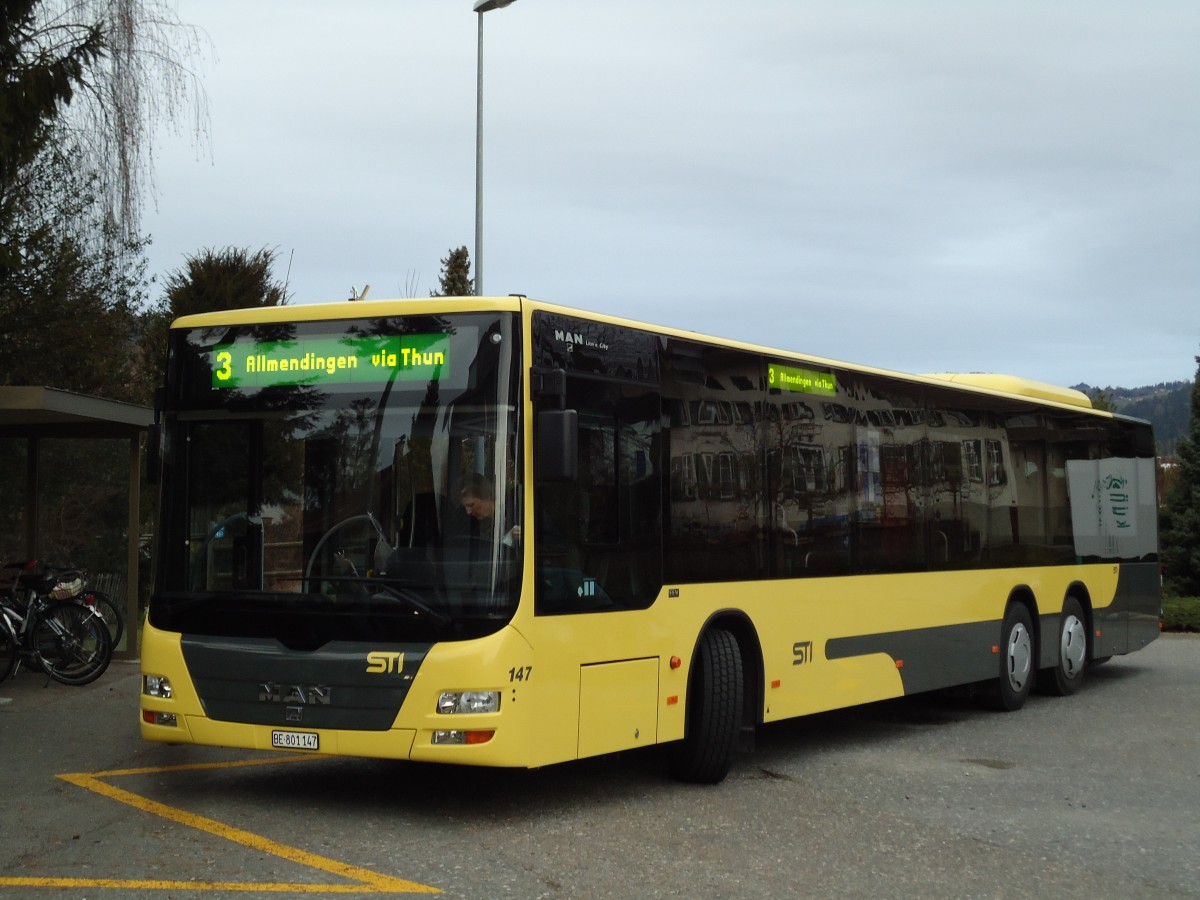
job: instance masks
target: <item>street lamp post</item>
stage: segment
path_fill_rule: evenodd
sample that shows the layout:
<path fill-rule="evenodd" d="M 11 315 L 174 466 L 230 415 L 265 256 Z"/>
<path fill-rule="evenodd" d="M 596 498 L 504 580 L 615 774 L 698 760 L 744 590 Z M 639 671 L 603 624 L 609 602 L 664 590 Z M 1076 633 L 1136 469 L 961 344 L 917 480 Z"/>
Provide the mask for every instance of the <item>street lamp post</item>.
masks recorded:
<path fill-rule="evenodd" d="M 474 283 L 475 293 L 479 297 L 483 293 L 482 270 L 482 225 L 483 109 L 483 14 L 494 9 L 504 8 L 516 0 L 477 0 L 472 7 L 478 16 L 477 63 L 476 172 L 475 221 L 475 249 L 474 253 L 475 273 Z"/>

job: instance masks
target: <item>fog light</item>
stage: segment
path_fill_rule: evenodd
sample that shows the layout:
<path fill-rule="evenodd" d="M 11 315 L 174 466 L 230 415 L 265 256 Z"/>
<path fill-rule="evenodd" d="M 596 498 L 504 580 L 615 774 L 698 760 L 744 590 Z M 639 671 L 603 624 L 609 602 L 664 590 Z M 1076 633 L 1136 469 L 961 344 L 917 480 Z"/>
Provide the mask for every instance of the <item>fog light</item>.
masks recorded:
<path fill-rule="evenodd" d="M 173 727 L 177 727 L 177 719 L 176 714 L 143 710 L 143 719 L 147 724 Z"/>
<path fill-rule="evenodd" d="M 494 730 L 473 731 L 439 730 L 433 733 L 432 744 L 437 745 L 474 745 L 486 743 L 491 740 L 494 735 Z"/>
<path fill-rule="evenodd" d="M 500 704 L 500 693 L 493 691 L 446 691 L 439 696 L 437 707 L 438 712 L 442 714 L 456 714 L 493 713 L 498 711 Z"/>
<path fill-rule="evenodd" d="M 172 697 L 172 689 L 169 681 L 165 676 L 151 675 L 143 675 L 143 694 L 154 697 L 166 699 Z"/>

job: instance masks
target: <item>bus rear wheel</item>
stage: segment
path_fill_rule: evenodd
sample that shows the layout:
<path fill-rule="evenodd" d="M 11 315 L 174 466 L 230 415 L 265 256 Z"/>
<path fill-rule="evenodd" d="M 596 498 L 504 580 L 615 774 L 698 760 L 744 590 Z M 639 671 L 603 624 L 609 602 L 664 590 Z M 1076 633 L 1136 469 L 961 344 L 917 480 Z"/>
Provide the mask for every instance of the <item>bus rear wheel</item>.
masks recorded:
<path fill-rule="evenodd" d="M 1082 607 L 1075 598 L 1069 597 L 1065 600 L 1059 621 L 1056 661 L 1054 666 L 1039 673 L 1039 689 L 1056 696 L 1067 696 L 1077 691 L 1083 680 L 1087 665 L 1087 631 Z"/>
<path fill-rule="evenodd" d="M 696 783 L 715 784 L 724 779 L 732 766 L 737 736 L 742 717 L 743 691 L 743 672 L 740 648 L 734 635 L 726 629 L 714 628 L 706 631 L 701 637 L 688 688 L 686 735 L 672 751 L 672 772 L 679 780 Z"/>
<path fill-rule="evenodd" d="M 988 705 L 995 709 L 1003 711 L 1015 711 L 1022 708 L 1031 690 L 1035 673 L 1034 662 L 1036 658 L 1032 621 L 1029 611 L 1023 604 L 1017 602 L 1009 605 L 1003 620 L 999 647 L 999 677 L 990 685 L 986 698 Z"/>

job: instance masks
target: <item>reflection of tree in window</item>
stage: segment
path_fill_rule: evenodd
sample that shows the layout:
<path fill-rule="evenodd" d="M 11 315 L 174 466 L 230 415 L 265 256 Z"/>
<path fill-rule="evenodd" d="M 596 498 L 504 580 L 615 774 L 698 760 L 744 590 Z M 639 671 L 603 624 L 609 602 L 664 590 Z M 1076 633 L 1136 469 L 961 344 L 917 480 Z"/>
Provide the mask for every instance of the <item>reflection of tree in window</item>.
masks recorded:
<path fill-rule="evenodd" d="M 615 503 L 616 477 L 615 450 L 615 429 L 613 420 L 581 415 L 579 453 L 580 477 L 584 506 L 582 512 L 586 525 L 586 534 L 588 542 L 615 542 L 617 521 Z"/>

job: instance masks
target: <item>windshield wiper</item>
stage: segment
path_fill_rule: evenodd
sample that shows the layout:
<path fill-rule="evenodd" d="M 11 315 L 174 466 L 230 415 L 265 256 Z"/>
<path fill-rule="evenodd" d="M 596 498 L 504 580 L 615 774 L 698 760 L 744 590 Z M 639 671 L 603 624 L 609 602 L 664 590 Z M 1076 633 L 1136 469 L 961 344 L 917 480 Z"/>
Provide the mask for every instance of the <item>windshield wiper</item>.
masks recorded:
<path fill-rule="evenodd" d="M 454 624 L 453 619 L 447 614 L 437 609 L 424 600 L 420 595 L 406 588 L 387 584 L 373 583 L 379 589 L 370 597 L 373 601 L 382 599 L 397 600 L 411 609 L 416 616 L 423 616 L 427 617 L 442 628 L 448 628 Z"/>

